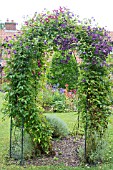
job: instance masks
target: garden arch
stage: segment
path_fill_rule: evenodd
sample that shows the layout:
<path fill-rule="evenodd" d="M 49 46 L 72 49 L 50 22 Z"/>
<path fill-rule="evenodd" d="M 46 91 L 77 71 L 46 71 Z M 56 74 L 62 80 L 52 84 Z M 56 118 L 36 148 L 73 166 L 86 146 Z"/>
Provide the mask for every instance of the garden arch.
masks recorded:
<path fill-rule="evenodd" d="M 52 149 L 51 142 L 51 131 L 49 126 L 46 120 L 41 114 L 36 102 L 40 77 L 43 73 L 44 69 L 46 69 L 45 62 L 46 64 L 50 54 L 51 56 L 54 51 L 59 51 L 64 57 L 63 62 L 68 62 L 66 57 L 70 58 L 75 50 L 83 62 L 79 66 L 80 75 L 78 82 L 78 88 L 77 92 L 79 96 L 78 109 L 80 113 L 82 118 L 82 122 L 84 126 L 86 140 L 85 147 L 85 158 L 87 162 L 90 162 L 90 154 L 96 151 L 97 146 L 103 135 L 108 123 L 108 117 L 110 114 L 109 109 L 109 105 L 110 83 L 108 77 L 109 73 L 107 67 L 106 60 L 108 55 L 112 49 L 109 37 L 107 31 L 103 28 L 93 27 L 90 20 L 80 22 L 78 18 L 65 8 L 60 8 L 59 10 L 55 10 L 51 12 L 46 11 L 45 13 L 35 14 L 32 19 L 30 19 L 26 22 L 21 31 L 20 35 L 14 36 L 15 41 L 6 39 L 4 42 L 4 46 L 11 55 L 11 58 L 7 58 L 6 76 L 8 83 L 6 90 L 7 94 L 7 102 L 5 112 L 6 113 L 15 120 L 15 126 L 20 126 L 21 120 L 23 117 L 25 130 L 30 135 L 33 142 L 35 150 L 39 150 L 43 152 L 49 153 Z M 96 134 L 97 139 L 94 138 Z"/>

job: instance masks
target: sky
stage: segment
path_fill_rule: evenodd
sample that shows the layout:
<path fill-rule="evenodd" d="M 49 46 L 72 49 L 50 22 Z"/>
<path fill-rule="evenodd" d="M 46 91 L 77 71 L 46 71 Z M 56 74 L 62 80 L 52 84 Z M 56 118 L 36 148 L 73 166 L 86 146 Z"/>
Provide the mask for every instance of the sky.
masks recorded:
<path fill-rule="evenodd" d="M 45 8 L 49 10 L 52 10 L 57 9 L 61 6 L 62 7 L 66 7 L 76 14 L 80 16 L 81 19 L 85 18 L 89 18 L 94 17 L 97 23 L 102 27 L 106 27 L 107 30 L 113 31 L 113 0 L 0 0 L 0 21 L 4 22 L 8 19 L 7 18 L 10 20 L 14 20 L 20 26 L 22 23 L 27 17 L 27 16 L 32 17 L 35 12 L 42 12 L 44 9 Z"/>

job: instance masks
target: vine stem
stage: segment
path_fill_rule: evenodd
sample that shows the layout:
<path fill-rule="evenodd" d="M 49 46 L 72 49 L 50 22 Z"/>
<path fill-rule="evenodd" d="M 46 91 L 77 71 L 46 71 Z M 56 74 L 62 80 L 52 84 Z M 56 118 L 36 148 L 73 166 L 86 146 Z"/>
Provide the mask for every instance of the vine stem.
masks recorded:
<path fill-rule="evenodd" d="M 24 159 L 23 161 L 24 157 L 24 118 L 22 116 L 22 123 L 21 134 L 22 132 L 21 141 L 21 158 L 20 165 L 23 165 L 24 163 Z"/>
<path fill-rule="evenodd" d="M 85 161 L 87 164 L 87 130 L 88 126 L 87 115 L 88 106 L 87 105 L 87 92 L 86 95 L 86 110 L 85 108 L 86 114 L 85 115 L 86 119 L 85 130 L 85 146 L 84 153 Z"/>
<path fill-rule="evenodd" d="M 11 115 L 10 122 L 10 154 L 9 152 L 10 155 L 10 159 L 12 156 L 12 117 Z"/>

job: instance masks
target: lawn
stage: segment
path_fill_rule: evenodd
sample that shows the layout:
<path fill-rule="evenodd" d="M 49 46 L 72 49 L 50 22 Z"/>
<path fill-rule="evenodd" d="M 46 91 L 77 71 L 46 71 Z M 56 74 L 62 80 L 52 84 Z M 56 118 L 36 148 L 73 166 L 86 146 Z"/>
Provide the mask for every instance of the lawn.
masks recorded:
<path fill-rule="evenodd" d="M 98 165 L 97 167 L 86 167 L 88 166 L 82 167 L 66 167 L 62 165 L 56 166 L 40 166 L 42 167 L 34 166 L 27 166 L 27 170 L 61 170 L 80 170 L 84 169 L 84 170 L 88 169 L 93 170 L 113 170 L 113 163 L 112 165 L 113 159 L 112 155 L 113 151 L 113 119 L 112 119 L 113 117 L 111 117 L 110 120 L 108 132 L 109 134 L 108 138 L 109 144 L 109 149 L 106 155 L 109 159 L 109 160 L 111 159 L 110 163 L 109 164 L 105 163 L 107 164 Z M 10 121 L 7 117 L 5 121 L 2 121 L 2 117 L 3 117 L 2 113 L 0 111 L 0 170 L 20 170 L 25 169 L 25 167 L 13 165 L 6 165 L 6 159 L 5 159 L 8 154 L 9 144 L 9 135 Z M 74 126 L 77 119 L 77 117 L 75 113 L 53 113 L 57 116 L 63 119 L 67 124 L 70 130 L 71 131 L 72 131 Z M 1 108 L 3 100 L 3 95 L 4 94 L 0 93 L 0 108 Z"/>
<path fill-rule="evenodd" d="M 7 118 L 4 122 L 2 119 L 3 116 L 0 111 L 0 165 L 1 167 L 4 162 L 4 158 L 8 152 L 9 144 L 8 140 L 9 142 L 9 119 Z M 0 109 L 1 109 L 3 98 L 3 96 L 1 92 L 0 94 Z"/>
<path fill-rule="evenodd" d="M 77 126 L 77 113 L 75 112 L 68 112 L 64 113 L 47 113 L 44 115 L 54 115 L 60 118 L 65 122 L 67 123 L 65 124 L 67 124 L 70 131 L 71 133 L 73 131 L 75 126 Z"/>

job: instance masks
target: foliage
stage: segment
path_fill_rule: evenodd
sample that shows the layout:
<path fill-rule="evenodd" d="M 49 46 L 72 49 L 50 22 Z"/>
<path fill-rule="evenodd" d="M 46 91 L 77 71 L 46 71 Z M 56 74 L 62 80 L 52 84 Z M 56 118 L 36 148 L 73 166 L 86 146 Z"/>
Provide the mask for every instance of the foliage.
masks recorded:
<path fill-rule="evenodd" d="M 0 59 L 2 55 L 2 41 L 0 37 Z M 1 64 L 1 63 L 0 63 Z M 1 66 L 1 65 L 0 65 Z"/>
<path fill-rule="evenodd" d="M 2 30 L 5 26 L 5 24 L 1 22 L 1 19 L 0 22 L 0 30 Z"/>
<path fill-rule="evenodd" d="M 77 112 L 70 112 L 64 113 L 66 112 L 58 113 L 60 112 L 57 112 L 53 113 L 46 113 L 43 115 L 51 115 L 52 114 L 56 116 L 57 117 L 58 117 L 66 123 L 68 127 L 69 131 L 69 132 L 71 135 L 73 131 L 76 130 L 77 124 Z"/>
<path fill-rule="evenodd" d="M 45 110 L 45 112 L 62 112 L 75 111 L 76 105 L 76 90 L 71 90 L 69 91 L 67 87 L 65 89 L 61 88 L 59 88 L 59 84 L 52 86 L 53 85 L 49 85 L 47 83 L 46 87 L 42 88 L 40 88 L 40 90 L 37 96 L 38 107 L 40 104 Z"/>
<path fill-rule="evenodd" d="M 82 115 L 82 120 L 84 124 L 85 133 L 86 137 L 86 162 L 90 162 L 94 161 L 89 158 L 92 152 L 94 153 L 96 151 L 98 144 L 102 139 L 104 133 L 105 133 L 108 123 L 108 119 L 110 114 L 110 110 L 109 106 L 111 105 L 110 97 L 111 93 L 111 85 L 109 77 L 110 71 L 109 67 L 106 62 L 107 57 L 110 52 L 112 49 L 110 42 L 110 40 L 106 31 L 106 30 L 99 28 L 93 28 L 89 26 L 87 27 L 82 27 L 84 28 L 80 31 L 79 31 L 78 35 L 79 37 L 82 33 L 83 38 L 80 44 L 79 45 L 79 51 L 82 51 L 80 55 L 83 61 L 80 66 L 80 73 L 78 89 L 79 97 L 79 109 Z M 84 49 L 84 51 L 81 50 Z"/>
<path fill-rule="evenodd" d="M 55 101 L 53 105 L 53 112 L 64 112 L 65 110 L 65 105 L 61 99 L 61 101 L 59 100 L 60 101 Z"/>
<path fill-rule="evenodd" d="M 71 55 L 71 58 L 70 56 L 71 52 L 68 53 L 70 54 L 65 54 L 65 50 L 64 52 L 60 53 L 62 52 L 55 52 L 53 56 L 52 61 L 50 68 L 50 72 L 48 74 L 48 80 L 51 85 L 54 85 L 59 84 L 59 88 L 63 88 L 63 89 L 65 88 L 65 84 L 67 84 L 67 79 L 68 81 L 69 89 L 76 89 L 76 86 L 78 78 L 78 69 L 76 60 L 74 55 Z"/>
<path fill-rule="evenodd" d="M 108 134 L 106 134 L 105 136 L 104 134 L 104 139 L 98 141 L 98 135 L 96 139 L 96 134 L 95 137 L 95 141 L 97 142 L 97 146 L 94 153 L 94 151 L 92 151 L 89 157 L 90 159 L 90 163 L 92 163 L 92 165 L 95 165 L 100 163 L 111 162 L 111 158 L 112 158 L 110 154 L 109 155 L 110 150 L 110 146 L 107 140 L 107 138 L 109 138 Z M 78 149 L 78 153 L 79 157 L 81 159 L 81 163 L 82 162 L 86 161 L 84 159 L 84 148 L 80 146 Z"/>
<path fill-rule="evenodd" d="M 107 127 L 108 123 L 108 118 L 110 114 L 109 107 L 110 103 L 109 100 L 110 90 L 111 92 L 109 77 L 109 71 L 106 62 L 107 57 L 110 52 L 112 48 L 108 34 L 105 29 L 91 26 L 91 22 L 87 21 L 79 23 L 77 16 L 74 16 L 69 10 L 60 7 L 60 9 L 52 12 L 48 12 L 40 14 L 35 14 L 33 18 L 26 22 L 26 25 L 22 29 L 20 35 L 16 36 L 14 35 L 13 39 L 8 40 L 7 36 L 3 46 L 7 49 L 7 54 L 11 53 L 11 58 L 7 59 L 6 77 L 8 81 L 8 85 L 6 90 L 7 98 L 7 104 L 5 108 L 5 113 L 14 118 L 17 122 L 18 127 L 22 117 L 24 117 L 25 126 L 25 130 L 29 133 L 33 142 L 34 142 L 35 148 L 47 153 L 51 150 L 51 133 L 52 133 L 48 124 L 44 117 L 40 114 L 37 105 L 37 96 L 39 89 L 39 82 L 41 77 L 47 69 L 46 63 L 48 54 L 53 54 L 53 51 L 58 51 L 62 54 L 65 50 L 65 56 L 63 60 L 66 64 L 67 56 L 72 58 L 72 53 L 76 50 L 83 62 L 79 66 L 79 82 L 77 88 L 79 98 L 78 109 L 82 116 L 82 122 L 84 126 L 85 134 L 87 142 L 86 153 L 86 162 L 90 162 L 90 157 L 91 152 L 95 152 L 97 145 L 95 138 L 95 133 L 98 136 L 99 143 Z"/>
<path fill-rule="evenodd" d="M 66 99 L 64 94 L 61 94 L 57 88 L 56 90 L 54 86 L 53 96 L 53 100 L 52 107 L 53 112 L 64 112 L 65 110 L 66 105 L 65 102 Z"/>
<path fill-rule="evenodd" d="M 21 129 L 19 128 L 15 128 L 14 131 L 14 133 L 12 137 L 13 141 L 12 139 L 12 149 L 11 153 L 12 157 L 13 158 L 17 160 L 21 159 Z M 33 156 L 34 150 L 35 150 L 31 139 L 29 135 L 29 133 L 28 135 L 25 131 L 24 136 L 24 141 L 23 139 L 24 143 L 23 145 L 24 149 L 24 159 L 29 159 Z"/>
<path fill-rule="evenodd" d="M 52 133 L 53 137 L 57 138 L 61 137 L 59 138 L 64 137 L 66 137 L 69 133 L 67 125 L 63 120 L 58 117 L 54 115 L 46 115 L 46 118 L 47 120 L 50 124 L 53 130 L 53 135 Z"/>

